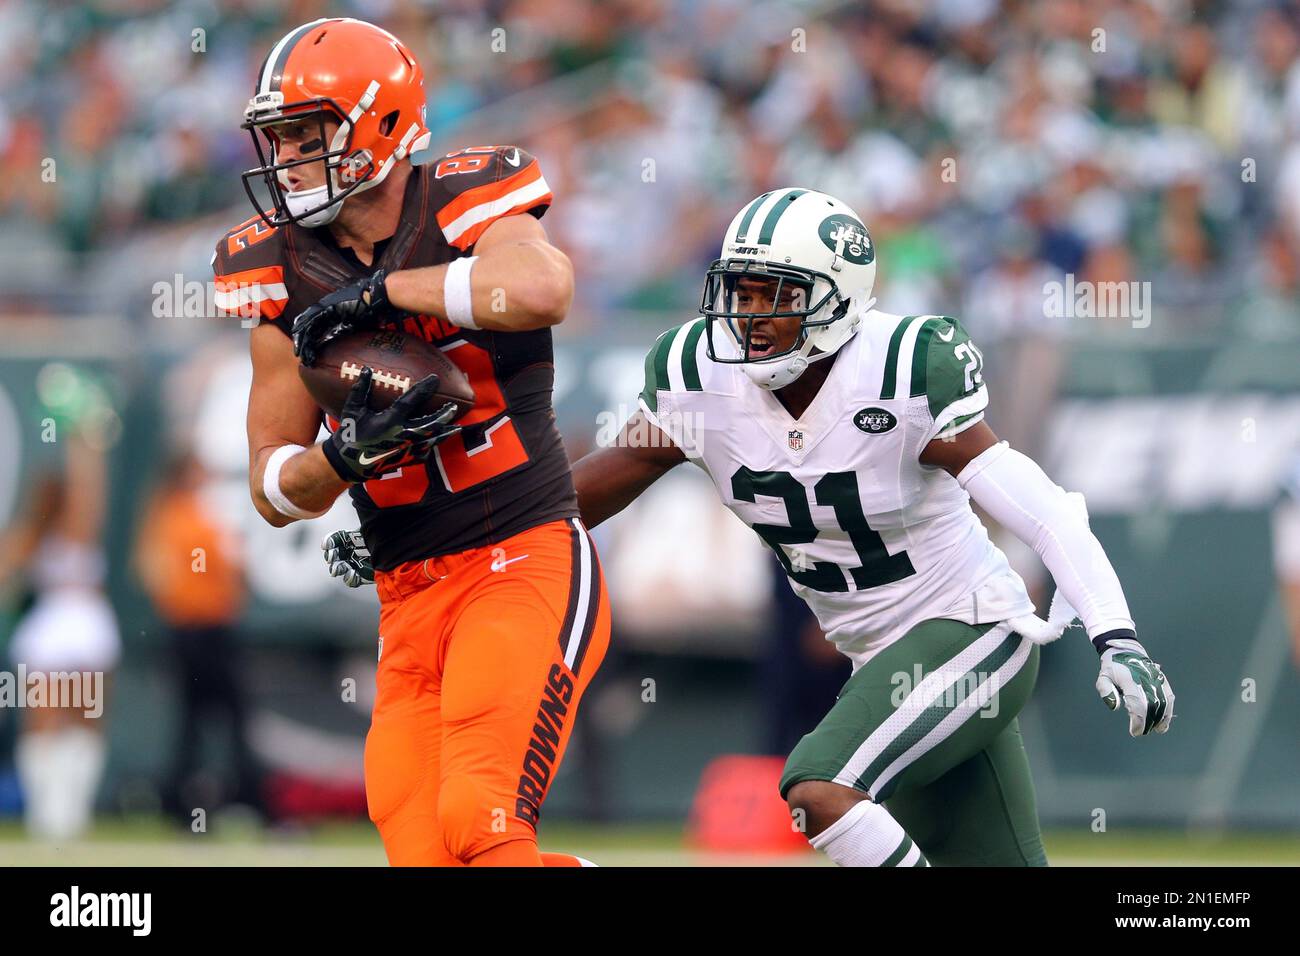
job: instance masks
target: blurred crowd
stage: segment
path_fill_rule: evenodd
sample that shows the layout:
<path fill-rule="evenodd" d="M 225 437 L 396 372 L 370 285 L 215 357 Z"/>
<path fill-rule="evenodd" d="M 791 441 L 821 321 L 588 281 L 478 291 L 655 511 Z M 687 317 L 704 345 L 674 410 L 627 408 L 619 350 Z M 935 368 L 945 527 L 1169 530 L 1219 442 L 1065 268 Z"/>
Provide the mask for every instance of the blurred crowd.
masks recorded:
<path fill-rule="evenodd" d="M 387 26 L 415 50 L 426 71 L 435 152 L 459 148 L 475 135 L 519 143 L 540 157 L 558 201 L 545 223 L 579 265 L 581 326 L 625 308 L 692 310 L 724 225 L 743 201 L 773 186 L 802 183 L 835 194 L 859 209 L 879 245 L 881 305 L 894 312 L 955 312 L 982 338 L 1059 329 L 1041 308 L 1043 283 L 1068 272 L 1081 281 L 1148 281 L 1166 332 L 1242 331 L 1265 338 L 1296 335 L 1300 270 L 1300 7 L 1275 0 L 1042 0 L 900 0 L 806 3 L 729 0 L 303 0 L 284 4 L 261 0 L 0 0 L 0 157 L 11 175 L 0 179 L 0 252 L 22 251 L 10 264 L 44 262 L 49 283 L 63 283 L 84 262 L 138 236 L 199 220 L 206 228 L 247 212 L 238 173 L 254 163 L 249 141 L 238 127 L 257 67 L 274 41 L 294 25 L 325 15 L 354 15 Z M 58 188 L 46 188 L 39 173 L 52 158 Z"/>

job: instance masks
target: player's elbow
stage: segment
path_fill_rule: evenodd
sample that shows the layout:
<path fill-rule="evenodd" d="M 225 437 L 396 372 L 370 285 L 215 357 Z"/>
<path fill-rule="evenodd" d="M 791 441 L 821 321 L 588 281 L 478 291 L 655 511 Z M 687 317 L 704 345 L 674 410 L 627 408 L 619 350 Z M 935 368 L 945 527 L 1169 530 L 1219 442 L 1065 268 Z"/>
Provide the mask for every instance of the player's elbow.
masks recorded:
<path fill-rule="evenodd" d="M 535 329 L 559 325 L 567 315 L 574 296 L 574 279 L 572 265 L 566 254 L 548 245 L 545 251 L 544 266 L 530 272 L 528 280 L 520 291 L 520 308 Z"/>
<path fill-rule="evenodd" d="M 273 527 L 278 528 L 286 527 L 298 519 L 282 515 L 273 511 L 269 513 L 261 512 L 265 521 Z"/>
<path fill-rule="evenodd" d="M 251 494 L 252 501 L 257 512 L 270 526 L 277 528 L 283 528 L 296 520 L 278 511 L 260 491 L 255 489 Z"/>

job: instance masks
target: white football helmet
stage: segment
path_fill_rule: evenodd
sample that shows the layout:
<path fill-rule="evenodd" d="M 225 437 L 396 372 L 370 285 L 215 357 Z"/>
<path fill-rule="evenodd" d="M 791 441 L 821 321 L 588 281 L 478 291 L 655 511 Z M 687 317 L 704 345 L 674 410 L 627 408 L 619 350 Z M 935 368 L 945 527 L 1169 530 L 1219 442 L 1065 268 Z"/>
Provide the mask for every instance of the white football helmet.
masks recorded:
<path fill-rule="evenodd" d="M 708 268 L 700 312 L 706 318 L 707 353 L 712 361 L 739 364 L 754 383 L 766 389 L 780 389 L 797 379 L 810 363 L 834 354 L 859 328 L 862 318 L 874 303 L 875 248 L 859 216 L 845 203 L 818 191 L 788 187 L 767 192 L 745 205 L 728 226 L 720 257 Z M 791 348 L 753 358 L 750 340 L 756 318 L 797 317 L 801 318 L 799 335 Z M 775 280 L 770 311 L 758 312 L 740 308 L 737 287 L 743 279 Z"/>

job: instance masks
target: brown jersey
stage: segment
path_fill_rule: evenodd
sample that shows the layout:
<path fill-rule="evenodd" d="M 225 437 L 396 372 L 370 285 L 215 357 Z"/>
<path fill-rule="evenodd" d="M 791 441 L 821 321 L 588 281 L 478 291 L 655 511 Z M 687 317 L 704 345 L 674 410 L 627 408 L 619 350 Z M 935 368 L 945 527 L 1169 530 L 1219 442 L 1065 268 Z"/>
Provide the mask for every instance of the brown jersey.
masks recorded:
<path fill-rule="evenodd" d="M 351 494 L 376 569 L 389 570 L 404 562 L 488 545 L 548 521 L 578 516 L 576 495 L 551 403 L 554 369 L 550 329 L 507 333 L 461 329 L 434 315 L 407 315 L 402 329 L 436 344 L 468 376 L 477 404 L 458 421 L 463 430 L 437 446 L 426 464 L 405 467 L 352 487 Z M 553 199 L 534 157 L 514 146 L 472 147 L 411 170 L 398 229 L 386 243 L 376 244 L 376 260 L 370 268 L 337 247 L 325 226 L 313 230 L 296 224 L 274 229 L 255 216 L 220 239 L 213 261 L 220 310 L 271 322 L 288 335 L 295 317 L 323 296 L 381 267 L 391 271 L 443 264 L 471 253 L 475 242 L 491 224 L 502 217 L 526 213 L 541 217 Z"/>

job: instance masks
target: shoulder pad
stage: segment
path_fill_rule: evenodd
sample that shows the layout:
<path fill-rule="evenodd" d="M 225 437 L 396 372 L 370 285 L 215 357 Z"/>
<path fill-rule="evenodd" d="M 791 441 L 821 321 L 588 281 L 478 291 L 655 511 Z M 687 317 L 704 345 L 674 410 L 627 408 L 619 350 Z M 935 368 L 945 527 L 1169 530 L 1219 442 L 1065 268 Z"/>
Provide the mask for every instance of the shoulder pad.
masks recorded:
<path fill-rule="evenodd" d="M 943 409 L 983 388 L 982 372 L 983 356 L 959 321 L 951 317 L 937 317 L 927 321 L 918 334 L 912 385 L 912 396 L 926 395 L 931 415 L 937 417 Z"/>
<path fill-rule="evenodd" d="M 645 362 L 645 385 L 640 397 L 654 411 L 657 407 L 657 393 L 661 391 L 676 392 L 703 391 L 699 361 L 700 341 L 703 334 L 705 320 L 701 317 L 664 332 L 656 341 L 647 354 Z"/>
<path fill-rule="evenodd" d="M 467 252 L 492 223 L 507 216 L 529 213 L 540 218 L 552 202 L 552 194 L 535 157 L 516 146 L 493 146 L 489 147 L 469 147 L 446 155 L 431 166 L 438 206 L 436 218 L 449 245 Z"/>
<path fill-rule="evenodd" d="M 270 226 L 257 215 L 228 231 L 218 242 L 211 263 L 216 283 L 215 302 L 219 313 L 247 318 L 277 319 L 288 301 L 284 272 L 281 229 Z"/>

